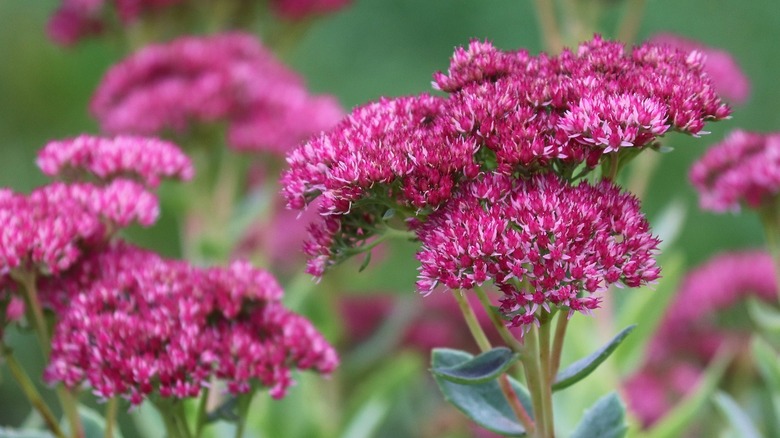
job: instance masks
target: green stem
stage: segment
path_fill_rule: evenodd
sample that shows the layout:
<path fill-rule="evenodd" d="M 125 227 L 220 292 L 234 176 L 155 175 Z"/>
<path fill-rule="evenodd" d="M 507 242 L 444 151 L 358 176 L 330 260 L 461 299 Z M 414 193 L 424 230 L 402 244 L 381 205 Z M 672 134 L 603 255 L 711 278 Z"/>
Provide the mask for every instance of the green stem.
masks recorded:
<path fill-rule="evenodd" d="M 242 438 L 246 427 L 247 416 L 253 393 L 251 392 L 246 394 L 242 394 L 238 396 L 238 420 L 236 425 L 235 438 Z"/>
<path fill-rule="evenodd" d="M 208 401 L 210 393 L 210 387 L 205 387 L 201 396 L 199 403 L 196 420 L 195 433 L 195 438 L 200 438 L 205 427 L 207 418 L 207 411 Z"/>
<path fill-rule="evenodd" d="M 491 350 L 491 345 L 480 324 L 470 304 L 461 290 L 453 290 L 453 293 L 458 303 L 468 327 L 473 337 L 479 346 L 481 351 L 485 352 Z M 509 405 L 518 419 L 523 425 L 529 434 L 536 428 L 533 421 L 522 405 L 516 393 L 510 383 L 507 376 L 504 374 L 498 379 L 500 388 Z M 491 309 L 487 308 L 489 314 Z"/>
<path fill-rule="evenodd" d="M 462 290 L 453 290 L 453 293 L 457 301 L 469 329 L 474 339 L 482 352 L 489 351 L 492 347 L 487 337 L 482 329 L 474 312 Z"/>
<path fill-rule="evenodd" d="M 175 404 L 175 414 L 174 418 L 183 437 L 188 438 L 194 438 L 187 423 L 185 410 L 183 401 L 176 401 Z"/>
<path fill-rule="evenodd" d="M 45 358 L 47 361 L 50 354 L 51 345 L 50 344 L 49 329 L 38 297 L 36 283 L 36 277 L 34 271 L 13 270 L 10 275 L 22 288 L 24 292 L 23 296 L 32 321 Z"/>
<path fill-rule="evenodd" d="M 106 409 L 105 420 L 106 424 L 106 428 L 104 434 L 104 438 L 113 438 L 114 434 L 113 431 L 118 411 L 118 400 L 115 396 L 108 401 Z"/>
<path fill-rule="evenodd" d="M 550 345 L 550 317 L 543 321 L 538 329 L 540 354 L 539 355 L 539 361 L 542 375 L 543 407 L 546 414 L 544 417 L 546 431 L 552 436 L 554 436 L 553 411 L 552 400 L 552 386 L 553 380 Z"/>
<path fill-rule="evenodd" d="M 24 298 L 34 326 L 45 360 L 48 361 L 51 350 L 51 344 L 49 330 L 37 292 L 36 281 L 36 277 L 33 271 L 18 271 L 11 271 L 11 277 L 21 286 L 24 291 Z M 58 385 L 56 390 L 62 409 L 69 421 L 72 435 L 75 438 L 83 437 L 84 433 L 79 414 L 77 409 L 78 403 L 69 390 L 65 389 L 62 385 Z"/>
<path fill-rule="evenodd" d="M 618 40 L 628 44 L 633 43 L 638 33 L 640 27 L 645 6 L 645 0 L 628 0 L 622 21 L 617 32 Z"/>
<path fill-rule="evenodd" d="M 564 46 L 560 31 L 558 27 L 556 14 L 553 1 L 551 0 L 534 0 L 540 27 L 541 35 L 547 50 L 553 54 L 560 52 Z"/>
<path fill-rule="evenodd" d="M 508 329 L 505 323 L 492 307 L 489 298 L 483 288 L 479 286 L 475 286 L 474 289 L 483 307 L 489 316 L 494 326 L 506 344 L 514 351 L 520 354 L 523 356 L 525 352 L 524 346 L 516 339 Z"/>
<path fill-rule="evenodd" d="M 554 431 L 547 429 L 551 423 L 551 412 L 546 411 L 548 403 L 546 400 L 545 380 L 540 359 L 539 336 L 539 331 L 536 325 L 532 325 L 531 329 L 525 336 L 525 346 L 527 353 L 524 362 L 527 381 L 532 400 L 537 427 L 535 437 L 538 438 L 550 438 L 554 437 Z"/>
<path fill-rule="evenodd" d="M 65 434 L 61 429 L 56 418 L 36 388 L 34 384 L 25 371 L 13 355 L 11 349 L 4 345 L 0 344 L 0 348 L 11 373 L 14 378 L 19 384 L 23 392 L 33 407 L 38 411 L 47 427 L 53 434 L 59 438 L 64 438 Z"/>
<path fill-rule="evenodd" d="M 559 311 L 553 342 L 551 356 L 551 365 L 550 369 L 552 378 L 556 376 L 560 367 L 561 357 L 565 334 L 568 324 L 569 319 L 567 311 Z"/>

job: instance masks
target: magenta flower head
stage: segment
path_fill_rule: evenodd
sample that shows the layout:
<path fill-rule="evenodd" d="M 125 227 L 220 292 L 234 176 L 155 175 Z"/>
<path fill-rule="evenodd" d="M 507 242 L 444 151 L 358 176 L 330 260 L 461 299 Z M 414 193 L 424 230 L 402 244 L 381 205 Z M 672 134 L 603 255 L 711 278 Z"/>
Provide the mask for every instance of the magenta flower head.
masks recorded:
<path fill-rule="evenodd" d="M 29 195 L 16 194 L 7 190 L 0 192 L 0 278 L 16 270 L 49 274 L 56 274 L 70 267 L 79 258 L 86 247 L 100 245 L 115 231 L 134 222 L 147 226 L 154 223 L 159 213 L 157 198 L 139 184 L 126 180 L 118 179 L 102 187 L 87 183 L 73 184 L 55 183 L 36 189 Z"/>
<path fill-rule="evenodd" d="M 49 20 L 47 27 L 48 36 L 56 43 L 65 46 L 70 46 L 88 37 L 98 35 L 110 27 L 112 21 L 107 19 L 114 11 L 122 25 L 126 26 L 136 21 L 144 14 L 182 2 L 181 0 L 68 0 L 62 0 L 60 5 Z"/>
<path fill-rule="evenodd" d="M 699 376 L 721 348 L 725 346 L 736 348 L 749 344 L 751 329 L 747 321 L 741 329 L 734 321 L 733 309 L 750 297 L 768 303 L 776 302 L 777 288 L 771 255 L 762 251 L 747 251 L 718 255 L 686 275 L 650 343 L 646 359 L 640 370 L 627 381 L 625 388 L 629 405 L 646 427 L 656 421 L 676 403 L 693 389 Z M 729 323 L 719 325 L 718 315 L 730 311 Z M 647 387 L 655 387 L 651 392 L 647 392 Z"/>
<path fill-rule="evenodd" d="M 147 46 L 109 70 L 92 98 L 91 109 L 105 132 L 147 135 L 167 133 L 186 134 L 197 124 L 222 122 L 228 126 L 228 145 L 239 150 L 282 152 L 311 135 L 331 126 L 342 117 L 335 99 L 311 96 L 300 77 L 282 64 L 251 34 L 230 33 L 205 37 L 183 37 L 168 43 Z"/>
<path fill-rule="evenodd" d="M 527 326 L 537 321 L 539 307 L 549 312 L 553 306 L 586 313 L 598 307 L 600 294 L 613 284 L 635 287 L 657 280 L 660 271 L 653 256 L 660 241 L 649 233 L 649 223 L 640 212 L 638 200 L 605 180 L 594 187 L 584 182 L 574 187 L 553 174 L 539 175 L 526 180 L 491 174 L 464 185 L 456 196 L 415 229 L 422 246 L 417 256 L 421 263 L 418 291 L 429 294 L 439 283 L 451 289 L 470 289 L 491 279 L 504 293 L 501 309 L 514 326 Z"/>
<path fill-rule="evenodd" d="M 271 7 L 280 15 L 291 20 L 300 20 L 312 15 L 319 15 L 336 12 L 350 4 L 352 0 L 271 0 Z"/>
<path fill-rule="evenodd" d="M 43 297 L 51 302 L 62 302 L 65 296 L 70 301 L 54 330 L 51 359 L 45 373 L 46 382 L 63 382 L 67 387 L 90 386 L 97 396 L 103 398 L 123 396 L 136 406 L 149 396 L 183 398 L 196 397 L 214 376 L 227 382 L 228 391 L 234 394 L 249 392 L 254 383 L 267 387 L 274 398 L 282 397 L 292 381 L 291 371 L 311 369 L 321 373 L 330 373 L 339 364 L 335 351 L 307 320 L 285 309 L 280 302 L 282 291 L 272 276 L 241 261 L 224 268 L 199 269 L 182 262 L 166 260 L 152 253 L 124 244 L 118 244 L 105 251 L 91 255 L 57 282 L 42 288 Z"/>
<path fill-rule="evenodd" d="M 671 130 L 698 136 L 707 122 L 729 117 L 730 109 L 720 100 L 702 68 L 701 57 L 664 46 L 642 45 L 628 51 L 621 44 L 606 41 L 597 36 L 574 51 L 567 50 L 557 56 L 532 56 L 524 51 L 500 51 L 487 42 L 474 41 L 466 48 L 456 49 L 448 72 L 434 74 L 434 87 L 449 93 L 445 98 L 426 94 L 382 100 L 359 107 L 332 130 L 315 137 L 288 155 L 289 168 L 281 179 L 289 208 L 302 209 L 317 197 L 322 221 L 311 228 L 311 238 L 304 249 L 310 257 L 309 272 L 318 276 L 330 266 L 355 253 L 355 248 L 373 245 L 372 237 L 388 229 L 388 216 L 425 218 L 446 203 L 458 190 L 458 186 L 485 171 L 522 177 L 551 171 L 572 182 L 600 164 L 610 164 L 612 173 L 642 149 L 657 146 L 657 139 Z"/>
<path fill-rule="evenodd" d="M 110 180 L 117 177 L 127 177 L 138 180 L 153 189 L 158 186 L 162 178 L 174 178 L 182 180 L 189 180 L 193 177 L 194 171 L 191 160 L 173 143 L 153 138 L 123 136 L 105 138 L 83 135 L 75 138 L 50 142 L 39 152 L 36 162 L 45 175 L 67 178 L 73 174 L 76 178 L 83 174 L 91 175 L 101 180 Z"/>
<path fill-rule="evenodd" d="M 654 44 L 667 45 L 685 51 L 697 51 L 703 54 L 706 58 L 704 62 L 704 70 L 710 77 L 717 92 L 734 104 L 743 104 L 750 94 L 750 83 L 747 77 L 731 54 L 724 50 L 706 46 L 702 43 L 669 33 L 662 33 L 653 36 L 649 41 Z"/>
<path fill-rule="evenodd" d="M 739 210 L 741 203 L 755 209 L 769 201 L 780 192 L 780 133 L 761 134 L 737 130 L 731 133 L 721 142 L 711 147 L 692 167 L 689 174 L 690 179 L 700 196 L 700 206 L 704 209 L 718 212 Z"/>

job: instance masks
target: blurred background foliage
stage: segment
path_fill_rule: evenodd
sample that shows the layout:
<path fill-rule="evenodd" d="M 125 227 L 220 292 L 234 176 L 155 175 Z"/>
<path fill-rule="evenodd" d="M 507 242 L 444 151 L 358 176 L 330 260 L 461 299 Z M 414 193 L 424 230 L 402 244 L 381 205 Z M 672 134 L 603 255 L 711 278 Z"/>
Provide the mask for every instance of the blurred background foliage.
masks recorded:
<path fill-rule="evenodd" d="M 466 44 L 471 38 L 488 39 L 501 49 L 526 48 L 534 54 L 542 48 L 531 0 L 356 0 L 353 6 L 317 20 L 279 56 L 306 78 L 313 92 L 334 94 L 347 109 L 376 98 L 429 91 L 432 72 L 446 69 L 454 47 Z M 649 184 L 642 207 L 663 237 L 677 234 L 674 256 L 660 259 L 673 265 L 659 289 L 671 289 L 678 273 L 702 262 L 720 250 L 759 247 L 763 240 L 758 218 L 753 215 L 715 215 L 698 211 L 696 195 L 686 179 L 690 164 L 728 131 L 737 128 L 761 131 L 780 131 L 780 8 L 775 0 L 755 0 L 737 3 L 723 0 L 649 0 L 639 31 L 640 40 L 659 32 L 672 32 L 730 52 L 751 80 L 753 90 L 747 103 L 734 109 L 733 119 L 709 126 L 712 133 L 699 140 L 677 135 L 668 138 L 675 151 L 664 155 Z M 35 152 L 49 140 L 99 131 L 87 110 L 90 96 L 107 68 L 122 57 L 125 49 L 118 42 L 96 37 L 69 49 L 56 46 L 45 37 L 45 22 L 58 4 L 53 0 L 2 0 L 0 4 L 0 186 L 26 191 L 46 181 L 34 164 Z M 269 437 L 330 436 L 322 427 L 338 405 L 352 421 L 341 436 L 451 436 L 436 430 L 436 421 L 424 432 L 413 419 L 437 409 L 431 401 L 439 396 L 426 376 L 427 356 L 408 353 L 393 356 L 366 372 L 355 357 L 347 371 L 357 384 L 350 392 L 350 400 L 331 400 L 321 392 L 342 378 L 337 372 L 334 382 L 316 386 L 316 376 L 305 376 L 283 404 L 258 397 L 255 423 L 262 424 Z M 358 274 L 355 263 L 344 266 L 332 274 L 339 277 L 337 284 L 352 292 L 377 288 L 404 296 L 409 308 L 420 298 L 413 292 L 416 262 L 412 256 L 413 246 L 406 246 L 377 268 Z M 16 424 L 28 407 L 12 390 L 13 383 L 4 375 L 0 392 L 0 424 Z M 173 257 L 180 248 L 171 223 L 163 218 L 158 227 L 141 235 L 141 242 Z M 309 300 L 303 310 L 325 333 L 335 337 L 343 327 L 332 312 L 318 300 Z M 583 330 L 570 330 L 568 356 L 575 357 L 592 350 L 593 340 L 586 339 L 593 322 L 579 317 Z M 557 415 L 561 422 L 575 424 L 581 408 L 605 392 L 596 382 L 572 393 L 587 399 L 573 406 L 572 417 Z M 604 19 L 604 35 L 609 37 L 620 15 L 622 2 L 613 0 Z M 393 421 L 393 427 L 381 428 L 377 415 Z M 371 356 L 382 353 L 381 349 L 354 353 Z M 655 293 L 644 289 L 629 294 Z"/>

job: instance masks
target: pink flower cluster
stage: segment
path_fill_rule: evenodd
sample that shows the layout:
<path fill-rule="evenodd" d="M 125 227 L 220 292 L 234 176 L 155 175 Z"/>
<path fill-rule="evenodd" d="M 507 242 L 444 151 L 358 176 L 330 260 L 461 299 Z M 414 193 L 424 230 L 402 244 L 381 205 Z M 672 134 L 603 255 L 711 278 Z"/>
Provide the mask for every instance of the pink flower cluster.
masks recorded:
<path fill-rule="evenodd" d="M 39 153 L 36 162 L 43 173 L 49 176 L 67 177 L 72 174 L 78 176 L 84 173 L 93 175 L 102 180 L 109 180 L 116 177 L 127 177 L 139 180 L 149 187 L 156 188 L 162 178 L 176 178 L 182 180 L 189 180 L 195 175 L 191 160 L 173 143 L 153 138 L 122 136 L 106 138 L 82 135 L 74 138 L 49 142 Z"/>
<path fill-rule="evenodd" d="M 504 293 L 500 310 L 511 319 L 511 325 L 527 327 L 537 321 L 539 307 L 549 312 L 551 306 L 564 306 L 573 311 L 587 312 L 598 307 L 599 299 L 596 295 L 613 283 L 636 287 L 658 279 L 660 271 L 653 256 L 659 240 L 650 234 L 648 222 L 641 213 L 638 200 L 606 181 L 594 187 L 584 182 L 574 187 L 553 174 L 539 175 L 525 181 L 491 173 L 464 185 L 456 196 L 415 229 L 422 246 L 417 256 L 421 263 L 418 290 L 429 294 L 439 283 L 451 289 L 470 289 L 491 279 Z M 519 283 L 526 283 L 529 287 L 521 288 Z"/>
<path fill-rule="evenodd" d="M 336 352 L 306 319 L 285 309 L 281 303 L 282 290 L 272 276 L 243 262 L 235 262 L 226 268 L 198 269 L 183 262 L 166 260 L 150 252 L 119 243 L 107 250 L 89 256 L 56 282 L 49 281 L 40 288 L 43 299 L 56 308 L 66 303 L 54 332 L 51 360 L 44 375 L 48 382 L 62 382 L 70 388 L 87 383 L 100 398 L 123 396 L 136 406 L 153 393 L 163 397 L 185 398 L 198 396 L 213 376 L 225 380 L 229 391 L 235 394 L 249 391 L 254 380 L 269 388 L 272 397 L 282 397 L 292 381 L 291 372 L 293 368 L 329 373 L 339 364 Z"/>
<path fill-rule="evenodd" d="M 196 123 L 226 122 L 228 129 L 228 144 L 237 150 L 283 153 L 300 141 L 336 123 L 341 117 L 341 111 L 334 98 L 310 95 L 300 77 L 281 63 L 250 34 L 230 33 L 205 37 L 183 37 L 168 43 L 148 46 L 111 68 L 102 81 L 91 102 L 91 109 L 105 131 L 113 133 L 158 134 L 168 131 L 181 134 L 187 132 Z"/>
<path fill-rule="evenodd" d="M 16 269 L 31 270 L 56 274 L 70 267 L 80 256 L 85 246 L 101 244 L 117 227 L 124 227 L 135 221 L 147 227 L 156 221 L 159 209 L 156 197 L 139 184 L 126 180 L 118 179 L 102 187 L 86 183 L 68 184 L 56 183 L 36 189 L 29 195 L 16 194 L 8 190 L 0 190 L 0 279 Z"/>
<path fill-rule="evenodd" d="M 743 203 L 753 208 L 757 208 L 780 192 L 780 133 L 761 134 L 738 130 L 731 133 L 720 143 L 713 146 L 692 166 L 689 176 L 692 183 L 699 193 L 701 207 L 708 210 L 719 212 L 730 210 L 738 210 Z"/>
<path fill-rule="evenodd" d="M 272 0 L 271 5 L 279 15 L 292 20 L 300 20 L 312 15 L 318 15 L 335 12 L 350 4 L 352 0 Z"/>
<path fill-rule="evenodd" d="M 112 1 L 100 0 L 62 0 L 61 4 L 49 20 L 47 27 L 47 33 L 52 40 L 61 45 L 67 46 L 72 45 L 87 37 L 99 34 L 107 27 L 110 7 L 114 7 L 121 22 L 126 25 L 135 21 L 144 13 L 175 4 L 183 0 L 116 0 Z"/>
<path fill-rule="evenodd" d="M 729 117 L 730 110 L 716 94 L 702 67 L 702 57 L 696 51 L 689 54 L 668 47 L 645 44 L 627 52 L 620 43 L 604 41 L 598 36 L 576 49 L 554 56 L 500 51 L 488 43 L 474 41 L 466 48 L 456 49 L 448 73 L 436 73 L 433 86 L 450 94 L 446 97 L 423 95 L 382 100 L 357 108 L 333 130 L 320 134 L 288 155 L 289 168 L 281 178 L 289 208 L 302 209 L 315 198 L 320 198 L 319 211 L 326 219 L 313 229 L 307 252 L 312 258 L 308 271 L 318 275 L 345 253 L 337 247 L 368 239 L 388 208 L 400 208 L 410 215 L 425 215 L 438 208 L 455 194 L 461 181 L 475 178 L 483 170 L 514 176 L 553 171 L 570 180 L 580 164 L 586 164 L 586 171 L 598 165 L 605 154 L 630 153 L 654 145 L 658 137 L 671 130 L 700 135 L 705 122 Z"/>
<path fill-rule="evenodd" d="M 738 104 L 744 103 L 750 93 L 750 82 L 731 54 L 723 50 L 706 46 L 696 41 L 672 34 L 662 33 L 651 37 L 650 42 L 661 45 L 667 45 L 685 51 L 699 51 L 706 57 L 704 64 L 704 70 L 710 77 L 717 92 L 733 103 Z"/>
<path fill-rule="evenodd" d="M 741 302 L 751 297 L 770 303 L 776 302 L 777 290 L 772 259 L 768 253 L 757 251 L 721 254 L 689 273 L 684 279 L 649 345 L 648 354 L 640 370 L 627 381 L 625 387 L 628 404 L 646 427 L 659 419 L 679 400 L 694 389 L 699 377 L 709 362 L 725 344 L 734 347 L 745 346 L 750 335 L 750 328 L 748 323 L 741 329 L 732 323 L 725 327 L 718 325 L 718 314 L 731 311 Z"/>

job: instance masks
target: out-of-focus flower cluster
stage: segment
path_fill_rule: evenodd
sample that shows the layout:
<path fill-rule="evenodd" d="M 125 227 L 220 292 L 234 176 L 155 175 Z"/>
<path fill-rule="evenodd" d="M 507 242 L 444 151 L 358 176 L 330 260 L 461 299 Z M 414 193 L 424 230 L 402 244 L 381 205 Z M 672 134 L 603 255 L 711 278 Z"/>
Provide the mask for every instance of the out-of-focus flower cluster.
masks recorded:
<path fill-rule="evenodd" d="M 710 148 L 691 168 L 690 179 L 700 195 L 700 204 L 702 208 L 718 212 L 740 209 L 741 203 L 753 208 L 759 207 L 780 192 L 780 133 L 761 134 L 737 130 L 728 135 L 723 141 Z"/>
<path fill-rule="evenodd" d="M 707 46 L 699 42 L 669 33 L 662 33 L 653 36 L 649 41 L 654 44 L 667 45 L 685 51 L 699 51 L 707 58 L 704 62 L 704 70 L 710 77 L 717 92 L 734 104 L 743 104 L 750 94 L 750 83 L 747 77 L 731 54 L 727 51 Z"/>
<path fill-rule="evenodd" d="M 173 6 L 189 2 L 182 0 L 61 0 L 60 4 L 49 20 L 46 32 L 55 43 L 65 46 L 73 45 L 84 39 L 98 35 L 114 27 L 125 28 L 145 19 L 146 17 L 161 13 Z M 269 7 L 279 15 L 290 20 L 303 20 L 314 15 L 321 15 L 334 12 L 350 4 L 351 0 L 270 0 Z M 204 5 L 192 4 L 188 6 L 188 10 L 178 12 L 196 12 L 204 6 L 211 6 L 225 10 L 233 10 L 239 13 L 255 13 L 255 7 L 246 5 L 252 0 L 213 0 Z M 242 20 L 246 21 L 251 17 L 242 16 Z"/>
<path fill-rule="evenodd" d="M 706 122 L 729 117 L 730 109 L 720 100 L 703 69 L 703 56 L 698 52 L 682 52 L 667 46 L 645 44 L 628 51 L 620 44 L 598 38 L 555 56 L 500 51 L 486 42 L 473 41 L 467 48 L 456 49 L 448 72 L 434 74 L 434 87 L 449 94 L 445 98 L 426 94 L 382 100 L 357 108 L 333 130 L 314 138 L 288 155 L 289 168 L 282 179 L 289 208 L 301 209 L 317 198 L 321 222 L 312 226 L 305 250 L 310 257 L 308 272 L 319 277 L 332 264 L 375 245 L 374 236 L 389 232 L 400 222 L 395 217 L 411 218 L 423 245 L 420 290 L 429 291 L 437 284 L 468 289 L 490 278 L 506 290 L 503 310 L 519 325 L 531 323 L 537 306 L 560 305 L 583 311 L 597 307 L 598 299 L 582 292 L 596 292 L 615 282 L 634 287 L 659 277 L 652 257 L 657 241 L 649 233 L 636 201 L 608 184 L 597 187 L 571 185 L 599 164 L 608 176 L 644 148 L 656 147 L 658 138 L 671 130 L 699 136 Z M 530 293 L 520 292 L 515 282 L 532 281 Z M 593 246 L 585 249 L 579 235 L 584 229 Z M 528 217 L 529 225 L 510 221 L 510 209 L 514 217 Z M 512 189 L 527 185 L 534 194 L 521 194 Z M 550 214 L 538 216 L 538 208 L 548 208 Z M 605 216 L 597 218 L 594 211 L 605 209 Z M 537 179 L 535 174 L 556 174 Z M 483 182 L 467 184 L 478 177 Z"/>
<path fill-rule="evenodd" d="M 9 275 L 12 270 L 18 270 L 56 274 L 71 266 L 80 256 L 85 247 L 99 245 L 119 227 L 125 227 L 134 222 L 147 226 L 155 222 L 159 213 L 158 199 L 142 186 L 129 180 L 119 179 L 100 187 L 89 183 L 54 183 L 37 189 L 28 195 L 14 193 L 8 190 L 0 191 L 0 276 Z"/>
<path fill-rule="evenodd" d="M 183 37 L 168 43 L 147 46 L 110 69 L 103 79 L 92 99 L 91 109 L 105 131 L 112 133 L 127 133 L 149 135 L 167 133 L 185 134 L 198 123 L 226 123 L 228 131 L 227 144 L 237 150 L 283 153 L 309 136 L 333 125 L 341 118 L 341 110 L 334 97 L 310 95 L 300 77 L 281 63 L 250 34 L 230 33 L 204 37 Z"/>
<path fill-rule="evenodd" d="M 624 384 L 629 406 L 646 427 L 658 420 L 680 400 L 694 389 L 704 370 L 721 348 L 744 348 L 750 336 L 750 324 L 744 323 L 741 327 L 733 323 L 726 325 L 719 324 L 719 316 L 736 308 L 750 297 L 769 303 L 776 301 L 777 289 L 771 255 L 764 252 L 753 251 L 738 253 L 728 253 L 717 256 L 688 274 L 681 284 L 649 346 L 643 366 Z"/>
<path fill-rule="evenodd" d="M 634 287 L 656 280 L 660 271 L 653 256 L 659 241 L 650 234 L 648 223 L 640 211 L 639 201 L 605 180 L 595 187 L 584 182 L 574 187 L 551 174 L 536 176 L 526 181 L 494 174 L 466 184 L 453 199 L 431 215 L 415 230 L 422 245 L 417 257 L 422 263 L 418 290 L 428 293 L 441 283 L 451 289 L 470 289 L 491 279 L 504 293 L 501 309 L 514 326 L 528 326 L 536 321 L 538 308 L 563 307 L 586 313 L 598 307 L 599 298 L 593 295 L 616 283 Z"/>
<path fill-rule="evenodd" d="M 162 178 L 172 178 L 187 181 L 193 177 L 194 171 L 191 160 L 174 144 L 154 138 L 120 136 L 113 138 L 105 138 L 83 135 L 75 138 L 50 142 L 38 153 L 37 164 L 44 174 L 54 177 L 59 176 L 69 180 L 83 178 L 84 174 L 93 175 L 100 180 L 105 181 L 118 177 L 127 177 L 138 180 L 152 189 L 158 186 Z"/>
<path fill-rule="evenodd" d="M 283 292 L 272 276 L 243 262 L 235 262 L 226 268 L 199 269 L 184 262 L 166 260 L 150 252 L 121 243 L 83 260 L 77 267 L 55 281 L 48 281 L 41 290 L 44 300 L 59 308 L 64 303 L 52 342 L 52 358 L 44 376 L 48 382 L 62 381 L 67 387 L 76 387 L 86 382 L 100 398 L 123 396 L 138 405 L 153 392 L 162 397 L 197 397 L 213 376 L 225 380 L 230 393 L 248 392 L 254 380 L 269 389 L 273 397 L 282 397 L 291 382 L 291 369 L 312 369 L 322 373 L 332 372 L 338 362 L 335 351 L 307 320 L 285 309 L 280 301 Z"/>

